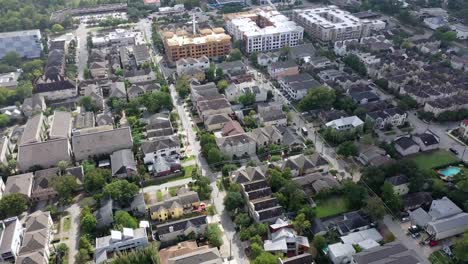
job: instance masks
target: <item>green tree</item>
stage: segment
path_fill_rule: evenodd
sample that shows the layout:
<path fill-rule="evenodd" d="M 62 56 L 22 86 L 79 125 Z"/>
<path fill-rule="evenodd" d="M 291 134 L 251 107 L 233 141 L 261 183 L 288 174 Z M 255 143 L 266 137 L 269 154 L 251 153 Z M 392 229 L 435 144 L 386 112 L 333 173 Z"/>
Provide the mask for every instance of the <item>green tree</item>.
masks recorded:
<path fill-rule="evenodd" d="M 326 87 L 322 86 L 321 87 L 310 89 L 307 95 L 299 102 L 298 106 L 300 110 L 305 111 L 316 109 L 327 109 L 331 107 L 335 101 L 336 98 L 335 91 Z"/>
<path fill-rule="evenodd" d="M 240 193 L 238 192 L 228 192 L 224 198 L 224 204 L 225 208 L 229 211 L 233 211 L 238 208 L 241 208 L 244 204 L 244 199 Z"/>
<path fill-rule="evenodd" d="M 252 261 L 252 264 L 277 264 L 278 262 L 278 258 L 274 255 L 268 252 L 262 252 L 259 256 Z"/>
<path fill-rule="evenodd" d="M 22 60 L 20 56 L 16 52 L 12 51 L 7 53 L 6 53 L 2 59 L 3 62 L 8 65 L 16 67 L 20 67 L 22 62 Z"/>
<path fill-rule="evenodd" d="M 185 98 L 189 95 L 190 91 L 190 83 L 188 78 L 185 75 L 183 76 L 177 80 L 176 86 L 176 90 L 181 98 Z"/>
<path fill-rule="evenodd" d="M 87 111 L 93 111 L 91 112 L 97 111 L 98 108 L 96 104 L 92 98 L 91 96 L 85 96 L 81 97 L 78 103 L 81 106 Z"/>
<path fill-rule="evenodd" d="M 240 50 L 238 49 L 232 49 L 230 54 L 227 60 L 228 61 L 237 61 L 242 59 L 242 54 Z"/>
<path fill-rule="evenodd" d="M 212 190 L 212 188 L 210 185 L 210 180 L 205 176 L 196 176 L 197 179 L 193 185 L 193 189 L 197 192 L 200 198 L 200 200 L 205 200 L 210 198 Z M 196 177 L 191 177 L 194 178 Z"/>
<path fill-rule="evenodd" d="M 7 124 L 9 124 L 11 120 L 9 116 L 4 114 L 0 114 L 0 127 L 5 127 L 9 125 Z"/>
<path fill-rule="evenodd" d="M 20 193 L 11 193 L 13 194 L 8 194 L 4 195 L 0 201 L 0 215 L 2 219 L 19 215 L 28 209 L 28 200 L 26 196 Z"/>
<path fill-rule="evenodd" d="M 126 204 L 130 202 L 133 197 L 137 194 L 139 190 L 138 186 L 133 183 L 131 183 L 126 180 L 117 180 L 104 186 L 103 191 L 104 195 L 111 197 L 114 200 L 120 203 Z"/>
<path fill-rule="evenodd" d="M 375 221 L 379 221 L 383 218 L 386 213 L 386 211 L 384 206 L 380 198 L 376 197 L 371 197 L 367 199 L 366 204 L 364 211 Z"/>
<path fill-rule="evenodd" d="M 55 190 L 58 194 L 58 196 L 60 200 L 65 202 L 69 201 L 72 197 L 73 194 L 77 191 L 78 187 L 79 187 L 75 176 L 69 175 L 64 175 L 62 176 L 58 176 L 53 178 L 52 183 L 52 185 Z"/>
<path fill-rule="evenodd" d="M 248 105 L 254 104 L 256 100 L 256 97 L 254 93 L 248 92 L 246 93 L 241 95 L 238 100 L 239 100 L 240 103 L 245 106 Z"/>
<path fill-rule="evenodd" d="M 323 236 L 319 235 L 315 235 L 313 239 L 313 243 L 314 247 L 318 250 L 324 249 L 326 247 L 327 243 L 327 241 Z"/>
<path fill-rule="evenodd" d="M 455 41 L 457 38 L 457 34 L 455 31 L 451 31 L 449 28 L 439 28 L 434 32 L 433 36 L 444 43 L 449 43 Z"/>
<path fill-rule="evenodd" d="M 367 196 L 367 191 L 363 186 L 353 182 L 354 181 L 345 181 L 343 185 L 343 191 L 345 196 L 348 203 L 348 208 L 358 209 L 362 207 L 363 207 L 365 200 Z"/>
<path fill-rule="evenodd" d="M 157 113 L 159 112 L 163 109 L 172 110 L 173 104 L 172 105 L 172 100 L 170 94 L 163 92 L 152 92 L 154 93 L 145 94 L 141 99 L 143 105 L 147 108 L 149 112 L 153 113 Z"/>
<path fill-rule="evenodd" d="M 346 141 L 339 145 L 337 152 L 337 154 L 347 157 L 353 156 L 357 156 L 358 152 L 358 148 L 357 147 L 354 143 L 350 141 Z"/>
<path fill-rule="evenodd" d="M 223 243 L 222 236 L 222 232 L 218 224 L 208 224 L 207 228 L 206 229 L 206 235 L 209 242 L 212 246 L 217 247 L 219 248 Z"/>
<path fill-rule="evenodd" d="M 87 212 L 81 216 L 80 226 L 83 233 L 88 234 L 92 234 L 96 231 L 97 221 L 94 215 L 90 212 Z"/>
<path fill-rule="evenodd" d="M 461 261 L 464 262 L 468 261 L 468 232 L 466 232 L 463 236 L 463 238 L 456 241 L 454 245 L 453 252 L 456 258 Z"/>
<path fill-rule="evenodd" d="M 251 243 L 250 249 L 251 247 L 251 252 L 250 257 L 253 259 L 255 259 L 263 253 L 264 251 L 262 246 L 259 245 L 261 244 L 255 243 Z"/>
<path fill-rule="evenodd" d="M 354 54 L 349 54 L 351 55 L 347 55 L 343 60 L 344 63 L 349 67 L 355 71 L 362 76 L 368 75 L 367 74 L 367 69 L 364 63 Z"/>
<path fill-rule="evenodd" d="M 216 68 L 216 73 L 215 71 L 216 77 L 217 78 L 215 79 L 220 80 L 224 78 L 224 72 L 222 68 Z"/>
<path fill-rule="evenodd" d="M 208 151 L 207 160 L 208 164 L 216 164 L 220 163 L 223 159 L 222 153 L 220 151 L 217 147 L 213 147 Z"/>
<path fill-rule="evenodd" d="M 258 67 L 259 66 L 258 63 L 258 56 L 257 52 L 252 52 L 249 57 L 250 62 L 252 63 L 254 67 Z"/>
<path fill-rule="evenodd" d="M 393 187 L 391 184 L 386 182 L 382 187 L 382 198 L 390 209 L 394 212 L 398 212 L 401 210 L 402 204 L 401 198 L 394 192 Z"/>
<path fill-rule="evenodd" d="M 115 224 L 117 227 L 117 228 L 121 230 L 123 228 L 131 228 L 133 229 L 138 228 L 138 223 L 137 219 L 132 216 L 127 212 L 125 211 L 120 210 L 116 212 L 115 211 L 114 218 Z"/>
<path fill-rule="evenodd" d="M 86 173 L 85 172 L 84 183 L 84 188 L 86 192 L 91 193 L 100 192 L 105 185 L 107 180 L 111 178 L 111 172 L 107 169 L 97 168 L 93 168 L 93 169 Z"/>
<path fill-rule="evenodd" d="M 225 89 L 229 86 L 229 83 L 225 80 L 220 80 L 219 82 L 218 80 L 217 87 L 220 93 L 224 93 Z"/>
<path fill-rule="evenodd" d="M 51 28 L 52 32 L 57 33 L 63 32 L 64 31 L 64 27 L 62 25 L 58 24 L 53 24 Z"/>
<path fill-rule="evenodd" d="M 214 64 L 210 64 L 210 67 L 205 71 L 206 79 L 210 82 L 216 81 L 214 80 L 216 79 L 215 72 L 216 70 Z"/>
<path fill-rule="evenodd" d="M 251 221 L 251 220 L 248 214 L 246 213 L 240 213 L 236 215 L 234 222 L 236 225 L 242 228 L 248 227 L 250 225 Z"/>
<path fill-rule="evenodd" d="M 418 104 L 416 100 L 415 100 L 411 97 L 407 95 L 403 95 L 398 102 L 398 107 L 405 111 L 407 111 L 411 109 L 416 109 L 418 106 Z"/>
<path fill-rule="evenodd" d="M 299 213 L 295 218 L 292 223 L 294 228 L 298 233 L 300 235 L 304 234 L 305 231 L 309 229 L 310 229 L 311 225 L 310 221 L 306 219 L 305 215 L 303 213 Z"/>

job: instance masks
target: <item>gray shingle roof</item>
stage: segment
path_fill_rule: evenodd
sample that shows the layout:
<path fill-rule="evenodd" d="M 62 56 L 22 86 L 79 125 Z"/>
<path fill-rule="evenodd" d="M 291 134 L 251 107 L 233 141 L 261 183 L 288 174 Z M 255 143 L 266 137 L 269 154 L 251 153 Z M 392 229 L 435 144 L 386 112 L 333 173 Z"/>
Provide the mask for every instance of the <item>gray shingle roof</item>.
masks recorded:
<path fill-rule="evenodd" d="M 63 139 L 49 140 L 44 142 L 34 143 L 23 145 L 19 147 L 18 154 L 18 166 L 22 171 L 27 170 L 34 165 L 38 165 L 46 168 L 57 165 L 60 160 L 68 161 L 71 159 L 70 154 L 69 141 L 65 138 Z"/>
<path fill-rule="evenodd" d="M 132 150 L 128 149 L 122 149 L 124 150 L 119 150 L 113 153 L 110 157 L 111 161 L 111 165 L 112 175 L 121 174 L 121 173 L 125 173 L 129 170 L 136 172 L 137 170 L 136 166 L 136 162 L 134 158 Z"/>
<path fill-rule="evenodd" d="M 421 262 L 414 256 L 416 255 L 414 251 L 408 249 L 399 242 L 392 242 L 379 247 L 378 247 L 353 255 L 354 260 L 358 264 L 368 264 L 387 263 L 410 264 L 417 264 Z"/>

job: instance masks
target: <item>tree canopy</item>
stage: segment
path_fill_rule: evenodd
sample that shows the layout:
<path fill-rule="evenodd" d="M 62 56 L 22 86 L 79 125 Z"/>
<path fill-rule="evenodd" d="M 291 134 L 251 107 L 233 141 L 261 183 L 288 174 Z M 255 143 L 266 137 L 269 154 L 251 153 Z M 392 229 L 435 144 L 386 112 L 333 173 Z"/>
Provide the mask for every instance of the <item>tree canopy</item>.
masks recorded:
<path fill-rule="evenodd" d="M 321 87 L 310 89 L 307 95 L 299 102 L 298 106 L 301 111 L 307 111 L 315 109 L 327 109 L 331 107 L 335 101 L 336 98 L 335 91 L 326 87 L 322 86 Z"/>
<path fill-rule="evenodd" d="M 122 210 L 118 210 L 120 211 L 115 212 L 114 217 L 115 224 L 117 228 L 121 230 L 123 228 L 131 228 L 133 229 L 138 228 L 138 223 L 137 219 L 132 216 L 127 212 Z"/>
<path fill-rule="evenodd" d="M 104 186 L 103 191 L 104 195 L 111 197 L 114 200 L 121 203 L 129 203 L 133 197 L 137 194 L 139 189 L 138 186 L 133 183 L 131 183 L 126 180 L 117 180 Z"/>
<path fill-rule="evenodd" d="M 10 194 L 4 195 L 0 201 L 0 216 L 3 218 L 11 217 L 20 215 L 22 213 L 27 210 L 28 206 L 28 200 L 26 196 L 22 194 L 18 193 L 14 193 Z"/>

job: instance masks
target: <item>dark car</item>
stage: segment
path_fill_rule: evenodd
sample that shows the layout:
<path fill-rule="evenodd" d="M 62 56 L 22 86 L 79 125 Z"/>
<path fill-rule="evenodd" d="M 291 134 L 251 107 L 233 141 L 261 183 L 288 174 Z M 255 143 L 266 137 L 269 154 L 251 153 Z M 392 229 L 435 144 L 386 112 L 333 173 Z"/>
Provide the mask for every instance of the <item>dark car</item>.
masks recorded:
<path fill-rule="evenodd" d="M 452 148 L 449 148 L 450 151 L 456 155 L 460 154 L 459 153 L 456 149 Z"/>

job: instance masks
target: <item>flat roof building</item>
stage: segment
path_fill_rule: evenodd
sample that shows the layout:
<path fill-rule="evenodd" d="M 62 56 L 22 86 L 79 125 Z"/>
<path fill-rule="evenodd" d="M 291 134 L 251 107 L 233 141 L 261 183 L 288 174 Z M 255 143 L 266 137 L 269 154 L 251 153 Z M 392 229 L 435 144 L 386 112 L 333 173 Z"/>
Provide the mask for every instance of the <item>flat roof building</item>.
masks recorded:
<path fill-rule="evenodd" d="M 358 39 L 362 37 L 367 37 L 373 29 L 380 29 L 385 27 L 385 23 L 383 21 L 375 20 L 362 20 L 348 12 L 340 9 L 336 6 L 329 6 L 317 8 L 294 10 L 293 13 L 293 20 L 302 26 L 307 33 L 322 42 L 331 42 L 340 41 L 348 39 Z"/>
<path fill-rule="evenodd" d="M 11 52 L 15 52 L 21 57 L 25 57 L 29 59 L 34 58 L 40 58 L 41 54 L 43 48 L 41 40 L 41 34 L 39 30 L 26 30 L 24 31 L 20 31 L 8 32 L 0 33 L 0 58 L 3 58 L 7 53 Z"/>
<path fill-rule="evenodd" d="M 304 29 L 288 18 L 277 11 L 265 10 L 258 8 L 251 11 L 225 15 L 226 25 L 227 30 L 233 37 L 236 40 L 242 41 L 245 51 L 249 53 L 254 52 L 262 52 L 276 50 L 280 49 L 285 46 L 293 47 L 298 45 L 303 38 Z"/>

